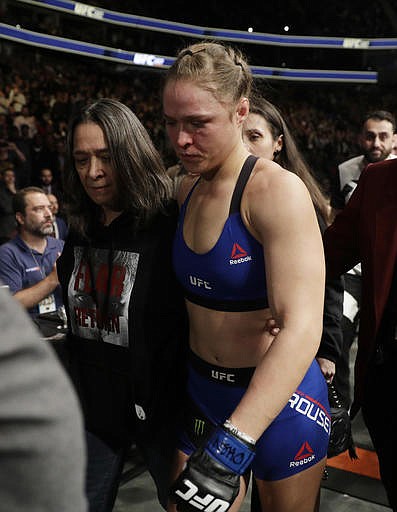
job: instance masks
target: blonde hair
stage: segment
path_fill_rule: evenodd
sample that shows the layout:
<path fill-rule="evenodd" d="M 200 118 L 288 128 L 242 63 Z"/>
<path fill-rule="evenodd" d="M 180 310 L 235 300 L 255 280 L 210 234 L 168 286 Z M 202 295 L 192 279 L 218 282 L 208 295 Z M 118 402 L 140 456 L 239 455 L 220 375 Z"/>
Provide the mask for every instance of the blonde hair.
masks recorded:
<path fill-rule="evenodd" d="M 189 46 L 179 52 L 175 61 L 166 73 L 165 80 L 165 86 L 169 81 L 186 80 L 191 81 L 206 90 L 212 93 L 219 102 L 236 104 L 242 97 L 249 97 L 253 79 L 251 71 L 243 54 L 238 50 L 220 43 L 204 41 Z"/>

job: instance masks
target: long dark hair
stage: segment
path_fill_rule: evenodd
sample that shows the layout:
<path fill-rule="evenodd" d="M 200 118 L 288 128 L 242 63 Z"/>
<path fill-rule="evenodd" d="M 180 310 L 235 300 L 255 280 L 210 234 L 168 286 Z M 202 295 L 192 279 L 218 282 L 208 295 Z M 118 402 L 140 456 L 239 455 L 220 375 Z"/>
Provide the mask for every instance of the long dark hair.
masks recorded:
<path fill-rule="evenodd" d="M 294 138 L 287 124 L 278 108 L 273 104 L 261 96 L 255 93 L 250 96 L 250 112 L 258 115 L 265 119 L 270 129 L 274 142 L 281 134 L 283 137 L 283 142 L 281 150 L 274 156 L 273 160 L 284 168 L 292 172 L 301 178 L 308 190 L 315 208 L 321 216 L 326 224 L 330 224 L 330 210 L 327 199 L 311 170 L 298 148 Z"/>
<path fill-rule="evenodd" d="M 146 222 L 158 211 L 163 208 L 165 204 L 171 196 L 172 186 L 171 181 L 167 175 L 161 158 L 154 146 L 146 130 L 132 111 L 125 105 L 116 100 L 104 98 L 84 106 L 72 117 L 69 126 L 67 140 L 67 154 L 68 164 L 63 176 L 64 202 L 70 228 L 86 238 L 89 226 L 101 216 L 101 209 L 89 198 L 82 185 L 74 164 L 73 153 L 74 132 L 78 125 L 88 123 L 97 124 L 102 130 L 108 146 L 110 162 L 117 175 L 118 194 L 116 207 L 118 211 L 134 211 L 137 226 L 142 225 Z"/>

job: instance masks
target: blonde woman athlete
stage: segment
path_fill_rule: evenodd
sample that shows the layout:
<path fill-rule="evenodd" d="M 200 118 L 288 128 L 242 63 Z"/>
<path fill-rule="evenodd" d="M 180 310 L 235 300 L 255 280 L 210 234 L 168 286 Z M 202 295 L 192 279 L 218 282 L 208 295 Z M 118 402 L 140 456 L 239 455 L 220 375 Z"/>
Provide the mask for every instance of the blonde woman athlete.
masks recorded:
<path fill-rule="evenodd" d="M 321 337 L 324 294 L 324 267 L 322 241 L 310 195 L 300 179 L 273 162 L 250 155 L 243 143 L 242 126 L 249 113 L 249 98 L 252 76 L 245 59 L 233 49 L 217 43 L 202 42 L 182 50 L 166 76 L 163 94 L 163 108 L 168 135 L 179 159 L 189 175 L 179 187 L 180 220 L 174 243 L 174 265 L 177 276 L 184 289 L 190 322 L 190 353 L 184 423 L 181 428 L 168 510 L 238 511 L 246 491 L 247 476 L 251 469 L 257 482 L 262 509 L 267 512 L 308 512 L 316 510 L 321 479 L 325 464 L 330 425 L 326 384 L 315 358 Z M 270 316 L 276 319 L 281 331 L 274 339 L 266 331 L 266 321 Z"/>

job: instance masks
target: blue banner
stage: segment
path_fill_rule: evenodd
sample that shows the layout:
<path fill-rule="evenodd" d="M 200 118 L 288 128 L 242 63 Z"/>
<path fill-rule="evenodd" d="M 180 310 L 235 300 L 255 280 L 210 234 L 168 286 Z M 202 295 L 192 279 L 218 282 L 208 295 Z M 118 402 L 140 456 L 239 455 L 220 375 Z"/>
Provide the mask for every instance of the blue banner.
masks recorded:
<path fill-rule="evenodd" d="M 298 36 L 261 33 L 205 27 L 198 26 L 122 13 L 70 0 L 16 0 L 23 3 L 34 5 L 86 17 L 99 21 L 148 30 L 158 31 L 191 37 L 217 39 L 247 43 L 282 46 L 301 47 L 333 48 L 357 50 L 384 50 L 397 48 L 397 38 L 389 38 L 375 39 L 343 37 Z"/>
<path fill-rule="evenodd" d="M 152 68 L 169 68 L 176 58 L 166 56 L 127 51 L 79 41 L 31 31 L 22 28 L 0 23 L 0 37 L 16 42 L 42 48 L 109 60 L 115 62 L 138 66 L 144 66 Z M 250 66 L 254 77 L 281 80 L 294 80 L 322 82 L 367 83 L 377 83 L 377 73 L 372 71 L 343 71 L 276 68 L 256 66 Z"/>

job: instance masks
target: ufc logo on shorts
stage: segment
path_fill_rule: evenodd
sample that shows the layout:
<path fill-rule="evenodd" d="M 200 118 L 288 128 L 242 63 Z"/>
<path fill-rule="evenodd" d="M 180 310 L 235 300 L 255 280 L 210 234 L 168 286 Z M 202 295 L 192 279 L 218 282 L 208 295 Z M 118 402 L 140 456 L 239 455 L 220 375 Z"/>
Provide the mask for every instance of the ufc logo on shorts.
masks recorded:
<path fill-rule="evenodd" d="M 208 494 L 203 498 L 198 495 L 198 487 L 189 480 L 187 479 L 182 480 L 188 489 L 184 493 L 180 490 L 176 490 L 175 494 L 199 510 L 206 512 L 225 512 L 229 509 L 230 505 L 227 501 L 217 498 L 210 494 Z"/>

